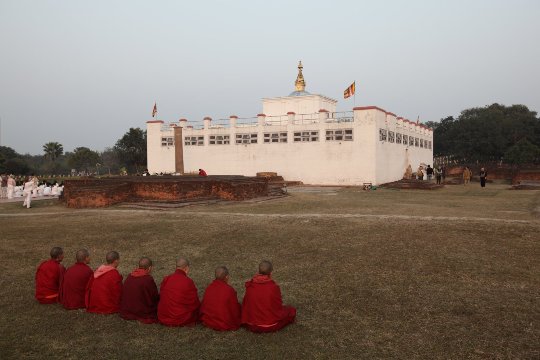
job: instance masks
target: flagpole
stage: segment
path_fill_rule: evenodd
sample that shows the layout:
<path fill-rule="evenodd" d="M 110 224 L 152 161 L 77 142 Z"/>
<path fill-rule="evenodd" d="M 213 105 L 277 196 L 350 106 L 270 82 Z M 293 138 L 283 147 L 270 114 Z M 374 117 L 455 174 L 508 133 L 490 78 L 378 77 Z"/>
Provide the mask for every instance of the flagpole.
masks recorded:
<path fill-rule="evenodd" d="M 355 79 L 353 83 L 354 85 L 354 93 L 353 98 L 354 96 L 353 103 L 353 108 L 356 107 L 356 100 L 355 102 L 356 97 L 355 84 Z"/>

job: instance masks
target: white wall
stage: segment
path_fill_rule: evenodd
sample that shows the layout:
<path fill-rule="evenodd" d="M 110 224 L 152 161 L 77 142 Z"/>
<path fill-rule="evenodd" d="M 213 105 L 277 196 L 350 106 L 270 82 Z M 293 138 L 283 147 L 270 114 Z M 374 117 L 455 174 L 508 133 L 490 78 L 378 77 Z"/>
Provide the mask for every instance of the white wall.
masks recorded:
<path fill-rule="evenodd" d="M 147 124 L 147 157 L 148 169 L 151 174 L 163 172 L 164 173 L 175 173 L 175 150 L 174 146 L 169 147 L 165 146 L 161 146 L 161 137 L 174 137 L 173 130 L 168 126 L 166 131 L 161 131 L 164 125 L 164 121 L 149 121 Z"/>
<path fill-rule="evenodd" d="M 263 113 L 268 116 L 278 116 L 286 114 L 289 112 L 294 112 L 297 114 L 315 114 L 319 112 L 319 110 L 324 109 L 330 112 L 335 112 L 337 101 L 327 97 L 319 95 L 307 95 L 305 96 L 295 96 L 287 97 L 267 98 L 263 99 Z"/>
<path fill-rule="evenodd" d="M 298 180 L 308 184 L 337 185 L 360 185 L 366 182 L 377 184 L 385 183 L 401 179 L 409 162 L 414 172 L 421 163 L 432 164 L 433 156 L 432 149 L 423 148 L 378 140 L 380 128 L 433 141 L 433 133 L 413 124 L 397 119 L 394 115 L 375 107 L 355 108 L 354 109 L 354 122 L 338 122 L 331 119 L 325 120 L 327 114 L 316 114 L 312 116 L 322 119 L 316 123 L 304 124 L 267 125 L 261 117 L 258 125 L 237 127 L 196 129 L 183 127 L 183 136 L 204 136 L 204 146 L 183 146 L 185 172 L 197 172 L 199 168 L 205 169 L 208 174 L 255 176 L 257 172 L 276 172 L 287 180 Z M 173 136 L 173 131 L 168 128 L 162 131 L 162 123 L 150 122 L 147 124 L 148 134 L 148 165 L 150 173 L 163 172 L 171 173 L 175 171 L 174 147 L 161 147 L 161 136 Z M 325 134 L 327 129 L 353 129 L 353 141 L 326 141 Z M 319 131 L 319 142 L 293 142 L 296 131 Z M 263 143 L 264 132 L 288 132 L 288 143 Z M 258 144 L 235 144 L 235 133 L 258 133 Z M 231 143 L 227 145 L 209 145 L 209 136 L 216 134 L 229 134 Z"/>

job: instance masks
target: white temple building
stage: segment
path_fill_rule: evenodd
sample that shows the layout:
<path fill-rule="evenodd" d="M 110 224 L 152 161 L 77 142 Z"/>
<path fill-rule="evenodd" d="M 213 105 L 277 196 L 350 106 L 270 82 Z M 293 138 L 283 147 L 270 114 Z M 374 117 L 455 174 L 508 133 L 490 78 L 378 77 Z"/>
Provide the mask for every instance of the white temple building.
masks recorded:
<path fill-rule="evenodd" d="M 366 183 L 381 184 L 402 179 L 409 164 L 415 172 L 419 165 L 433 164 L 433 131 L 422 125 L 405 119 L 375 106 L 354 107 L 350 112 L 336 112 L 337 101 L 328 97 L 307 92 L 300 61 L 294 92 L 287 96 L 263 99 L 263 111 L 254 118 L 240 118 L 233 114 L 227 119 L 214 121 L 208 116 L 198 125 L 181 118 L 177 123 L 166 124 L 160 120 L 147 121 L 147 149 L 148 169 L 150 173 L 197 173 L 200 167 L 210 175 L 236 175 L 255 176 L 257 172 L 276 172 L 287 180 L 297 180 L 307 184 L 334 185 L 361 185 Z"/>

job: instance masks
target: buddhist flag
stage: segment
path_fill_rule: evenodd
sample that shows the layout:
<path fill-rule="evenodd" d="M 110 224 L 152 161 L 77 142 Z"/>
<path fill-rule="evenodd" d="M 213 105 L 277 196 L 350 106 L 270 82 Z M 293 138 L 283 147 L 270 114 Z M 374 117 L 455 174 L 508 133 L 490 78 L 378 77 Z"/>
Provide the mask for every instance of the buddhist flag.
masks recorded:
<path fill-rule="evenodd" d="M 355 94 L 355 82 L 353 82 L 344 92 L 344 98 L 346 99 Z"/>
<path fill-rule="evenodd" d="M 152 117 L 156 117 L 155 116 L 157 113 L 157 105 L 155 102 L 152 112 Z"/>

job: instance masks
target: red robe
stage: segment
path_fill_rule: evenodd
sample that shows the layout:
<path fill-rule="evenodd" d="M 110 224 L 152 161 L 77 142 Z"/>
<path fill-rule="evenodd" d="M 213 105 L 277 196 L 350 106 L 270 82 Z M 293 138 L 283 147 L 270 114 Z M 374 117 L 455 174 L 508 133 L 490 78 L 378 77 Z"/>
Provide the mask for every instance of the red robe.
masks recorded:
<path fill-rule="evenodd" d="M 158 290 L 153 277 L 149 275 L 147 271 L 143 269 L 136 269 L 129 275 L 124 283 L 122 290 L 122 294 L 120 308 L 120 316 L 127 320 L 136 320 L 148 324 L 157 322 L 157 309 L 159 298 Z"/>
<path fill-rule="evenodd" d="M 205 170 L 201 169 L 199 171 L 199 176 L 206 177 L 207 177 L 207 172 L 206 174 Z"/>
<path fill-rule="evenodd" d="M 296 308 L 289 306 L 283 306 L 281 292 L 279 286 L 273 281 L 269 275 L 256 274 L 250 281 L 245 282 L 246 290 L 242 305 L 242 314 L 241 321 L 250 331 L 257 332 L 269 332 L 276 331 L 293 322 L 296 315 Z"/>
<path fill-rule="evenodd" d="M 53 259 L 48 260 L 44 261 L 38 266 L 35 276 L 35 298 L 42 304 L 51 304 L 58 301 L 60 281 L 66 269 L 60 263 Z"/>
<path fill-rule="evenodd" d="M 231 330 L 236 330 L 240 327 L 241 307 L 238 301 L 236 291 L 228 284 L 221 280 L 214 280 L 205 291 L 200 310 L 200 319 L 204 325 L 213 329 L 222 331 Z"/>
<path fill-rule="evenodd" d="M 120 305 L 122 286 L 122 277 L 115 267 L 108 265 L 101 265 L 90 279 L 87 285 L 85 299 L 85 303 L 87 312 L 102 314 L 106 314 L 119 313 Z"/>
<path fill-rule="evenodd" d="M 189 278 L 184 271 L 177 269 L 174 273 L 165 277 L 161 283 L 160 292 L 160 301 L 158 305 L 158 318 L 160 323 L 169 326 L 186 326 L 193 325 L 197 322 L 200 303 L 197 292 L 197 289 L 192 279 Z"/>
<path fill-rule="evenodd" d="M 92 270 L 86 263 L 76 263 L 66 270 L 60 287 L 60 302 L 67 310 L 85 308 L 85 297 L 86 287 L 93 274 Z"/>

